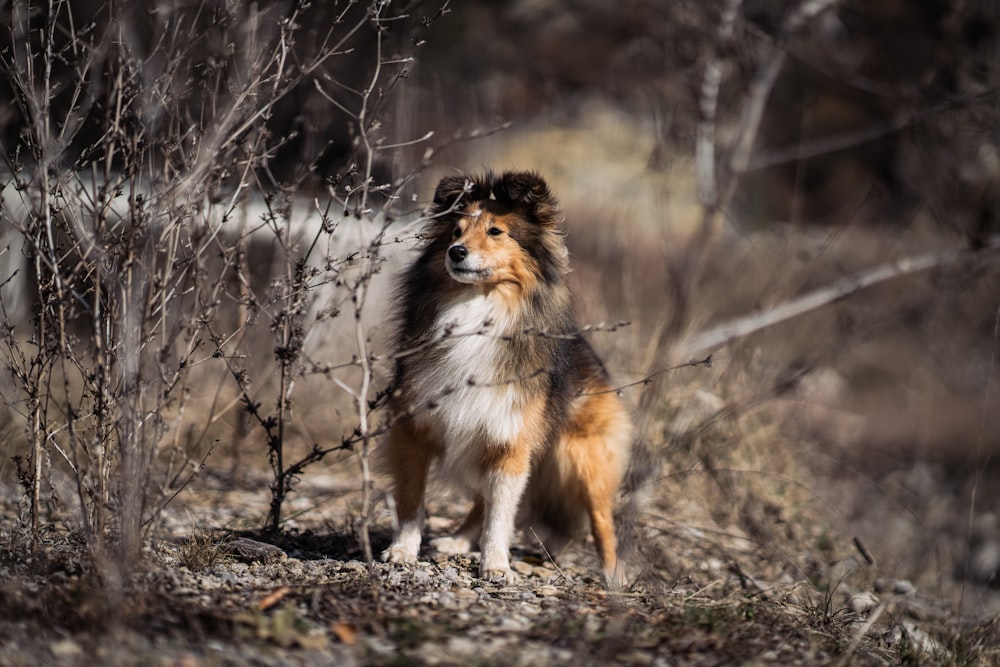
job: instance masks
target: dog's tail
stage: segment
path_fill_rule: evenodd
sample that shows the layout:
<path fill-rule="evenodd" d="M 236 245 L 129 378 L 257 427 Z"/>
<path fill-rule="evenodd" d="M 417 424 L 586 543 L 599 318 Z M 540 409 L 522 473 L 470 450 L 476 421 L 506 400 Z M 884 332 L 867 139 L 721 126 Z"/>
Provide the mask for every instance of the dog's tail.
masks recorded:
<path fill-rule="evenodd" d="M 642 435 L 645 430 L 640 423 L 632 447 L 630 461 L 621 488 L 621 498 L 616 519 L 619 559 L 626 564 L 638 563 L 637 555 L 639 551 L 642 519 L 648 507 L 654 483 L 660 470 L 660 466 L 651 449 L 647 438 Z"/>

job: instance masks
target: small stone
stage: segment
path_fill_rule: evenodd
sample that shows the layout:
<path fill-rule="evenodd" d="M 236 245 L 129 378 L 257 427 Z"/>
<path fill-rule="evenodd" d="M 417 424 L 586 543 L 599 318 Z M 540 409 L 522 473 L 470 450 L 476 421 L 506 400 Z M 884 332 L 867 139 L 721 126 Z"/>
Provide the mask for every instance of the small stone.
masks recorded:
<path fill-rule="evenodd" d="M 651 665 L 655 656 L 652 652 L 635 650 L 618 657 L 622 664 L 639 665 Z"/>
<path fill-rule="evenodd" d="M 50 649 L 54 657 L 59 658 L 74 658 L 78 656 L 82 653 L 82 648 L 74 641 L 68 638 L 57 641 L 52 644 Z"/>
<path fill-rule="evenodd" d="M 282 549 L 273 545 L 242 537 L 238 537 L 232 541 L 223 543 L 219 549 L 246 563 L 262 563 L 269 564 L 285 561 L 289 558 Z"/>
<path fill-rule="evenodd" d="M 557 587 L 549 584 L 545 584 L 534 589 L 535 596 L 543 597 L 550 597 L 558 595 L 560 591 Z"/>
<path fill-rule="evenodd" d="M 397 654 L 398 650 L 395 644 L 385 639 L 372 636 L 365 638 L 365 647 L 372 652 L 381 656 L 393 656 Z"/>
<path fill-rule="evenodd" d="M 526 562 L 522 561 L 517 561 L 511 564 L 511 568 L 519 574 L 527 576 L 531 575 L 535 569 L 532 565 Z"/>
<path fill-rule="evenodd" d="M 879 603 L 877 596 L 869 592 L 864 592 L 853 595 L 849 601 L 849 606 L 855 613 L 860 615 L 868 612 L 875 608 Z"/>
<path fill-rule="evenodd" d="M 350 572 L 365 573 L 367 570 L 365 563 L 357 560 L 351 560 L 343 563 L 340 567 L 341 570 Z"/>
<path fill-rule="evenodd" d="M 463 600 L 467 602 L 475 601 L 479 598 L 479 594 L 474 590 L 466 588 L 455 588 L 451 591 L 459 600 Z"/>
<path fill-rule="evenodd" d="M 892 589 L 893 593 L 900 595 L 910 595 L 916 592 L 915 586 L 908 580 L 896 580 L 893 582 Z"/>
<path fill-rule="evenodd" d="M 508 617 L 501 617 L 498 624 L 499 629 L 506 632 L 517 632 L 526 629 L 529 625 L 527 620 L 519 616 L 512 616 Z"/>
<path fill-rule="evenodd" d="M 720 572 L 723 568 L 724 564 L 720 559 L 714 558 L 709 558 L 701 563 L 701 569 L 707 571 L 714 573 Z"/>
<path fill-rule="evenodd" d="M 448 652 L 453 655 L 474 655 L 479 653 L 480 648 L 477 642 L 465 637 L 452 637 L 447 641 Z"/>

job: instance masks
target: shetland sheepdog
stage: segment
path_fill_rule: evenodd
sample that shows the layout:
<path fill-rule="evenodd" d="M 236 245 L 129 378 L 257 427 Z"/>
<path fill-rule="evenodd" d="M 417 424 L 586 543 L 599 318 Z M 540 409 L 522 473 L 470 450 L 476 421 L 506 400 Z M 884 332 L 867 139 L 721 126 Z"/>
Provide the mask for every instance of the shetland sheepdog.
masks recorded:
<path fill-rule="evenodd" d="M 563 216 L 545 181 L 533 172 L 444 177 L 435 191 L 419 256 L 403 274 L 396 297 L 396 370 L 389 411 L 393 423 L 384 448 L 384 463 L 393 480 L 397 521 L 394 539 L 382 558 L 395 563 L 417 560 L 424 517 L 423 501 L 430 468 L 436 464 L 442 480 L 466 491 L 474 499 L 471 511 L 455 536 L 433 541 L 437 551 L 455 553 L 481 547 L 480 577 L 491 580 L 516 581 L 509 565 L 509 548 L 516 526 L 533 529 L 549 550 L 557 551 L 589 520 L 607 586 L 620 586 L 625 579 L 618 563 L 613 511 L 617 490 L 625 472 L 632 438 L 630 420 L 598 356 L 580 334 L 567 282 L 568 254 L 559 226 Z"/>

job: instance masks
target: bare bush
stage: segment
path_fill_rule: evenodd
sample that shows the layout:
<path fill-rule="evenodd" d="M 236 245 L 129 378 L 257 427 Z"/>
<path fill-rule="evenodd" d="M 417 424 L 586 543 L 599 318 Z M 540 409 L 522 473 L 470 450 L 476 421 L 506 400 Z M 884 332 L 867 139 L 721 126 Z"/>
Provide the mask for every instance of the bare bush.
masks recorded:
<path fill-rule="evenodd" d="M 283 503 L 303 468 L 327 455 L 360 444 L 366 518 L 371 508 L 370 446 L 376 357 L 364 315 L 372 281 L 384 261 L 385 233 L 402 194 L 433 152 L 390 178 L 381 167 L 394 152 L 430 138 L 397 141 L 384 123 L 394 89 L 405 79 L 418 39 L 402 40 L 434 22 L 392 12 L 388 2 L 351 3 L 331 14 L 297 2 L 269 6 L 212 3 L 160 8 L 148 18 L 117 4 L 87 22 L 67 1 L 13 3 L 0 65 L 18 105 L 24 128 L 15 145 L 4 145 L 3 224 L 13 229 L 27 263 L 2 278 L 4 365 L 13 383 L 1 391 L 4 402 L 22 422 L 28 446 L 16 459 L 27 502 L 29 535 L 36 546 L 48 527 L 44 500 L 70 487 L 92 560 L 107 574 L 131 569 L 163 506 L 199 471 L 212 446 L 203 442 L 206 431 L 229 407 L 213 403 L 205 414 L 203 383 L 216 383 L 218 394 L 232 395 L 258 427 L 274 474 L 266 530 L 279 529 Z M 297 134 L 275 134 L 268 122 L 277 105 L 304 91 L 323 100 L 354 136 L 340 169 L 328 181 L 325 195 L 303 198 L 306 183 L 316 184 L 313 161 L 279 171 L 274 160 Z M 355 407 L 357 427 L 298 456 L 287 449 L 297 379 L 320 373 L 346 392 Z M 355 344 L 330 363 L 302 357 L 314 330 L 329 326 L 346 306 Z M 28 322 L 17 317 L 12 304 L 17 291 L 31 288 L 38 308 Z M 365 73 L 360 86 L 337 76 L 344 58 L 360 45 L 361 56 L 350 61 Z M 271 362 L 262 361 L 254 345 L 261 329 L 271 332 Z M 250 262 L 253 245 L 270 244 L 270 271 Z M 192 436 L 190 412 L 203 421 Z"/>

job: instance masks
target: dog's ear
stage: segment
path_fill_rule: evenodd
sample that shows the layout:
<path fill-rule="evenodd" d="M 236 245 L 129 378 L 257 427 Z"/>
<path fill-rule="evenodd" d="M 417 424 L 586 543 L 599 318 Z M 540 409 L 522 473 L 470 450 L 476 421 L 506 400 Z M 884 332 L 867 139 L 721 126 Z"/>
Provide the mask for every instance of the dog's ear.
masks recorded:
<path fill-rule="evenodd" d="M 493 180 L 492 172 L 486 172 L 483 176 L 472 177 L 465 175 L 448 176 L 441 179 L 435 191 L 433 204 L 430 211 L 433 214 L 439 214 L 451 210 L 460 209 L 469 202 L 479 201 L 489 199 Z"/>
<path fill-rule="evenodd" d="M 460 175 L 458 176 L 448 176 L 441 179 L 435 191 L 434 198 L 434 205 L 436 209 L 443 210 L 449 208 L 466 195 L 471 189 L 471 179 Z"/>
<path fill-rule="evenodd" d="M 493 194 L 498 201 L 520 210 L 535 222 L 547 226 L 556 225 L 561 221 L 562 215 L 558 203 L 543 178 L 535 172 L 506 172 L 493 184 Z"/>

